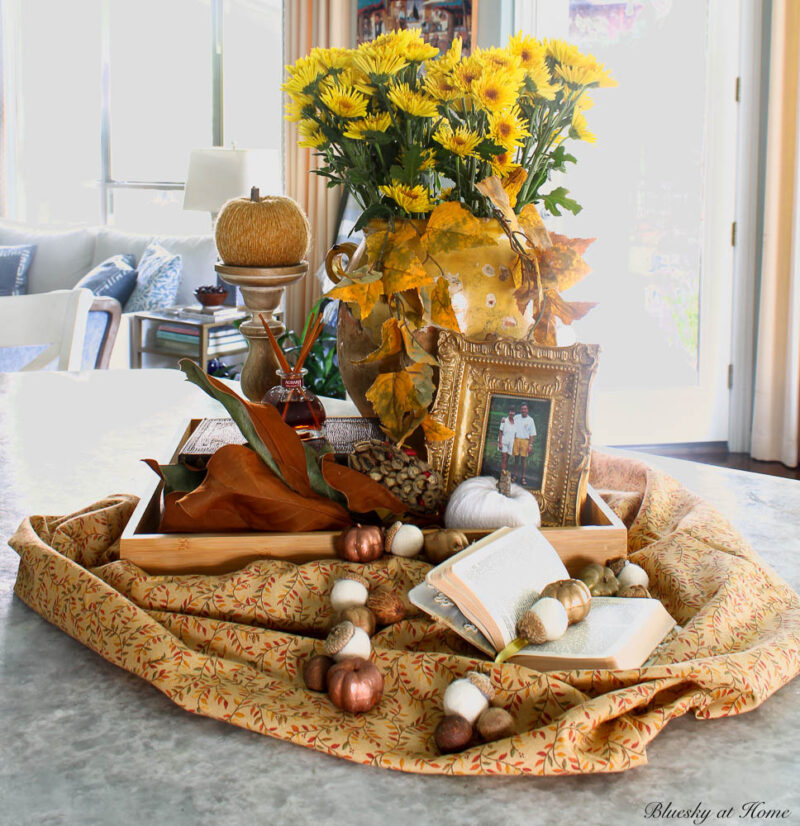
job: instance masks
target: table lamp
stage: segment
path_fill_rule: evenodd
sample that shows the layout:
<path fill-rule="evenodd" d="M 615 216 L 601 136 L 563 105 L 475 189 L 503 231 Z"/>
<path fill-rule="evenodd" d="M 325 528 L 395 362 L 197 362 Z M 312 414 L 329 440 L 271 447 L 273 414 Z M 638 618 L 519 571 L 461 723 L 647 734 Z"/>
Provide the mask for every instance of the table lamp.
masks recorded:
<path fill-rule="evenodd" d="M 221 208 L 228 200 L 249 194 L 253 186 L 258 187 L 263 194 L 283 194 L 281 158 L 278 151 L 273 149 L 244 149 L 211 147 L 192 150 L 185 184 L 183 209 L 205 211 L 211 213 L 212 227 Z M 234 288 L 224 303 L 236 305 L 240 303 L 239 288 Z"/>

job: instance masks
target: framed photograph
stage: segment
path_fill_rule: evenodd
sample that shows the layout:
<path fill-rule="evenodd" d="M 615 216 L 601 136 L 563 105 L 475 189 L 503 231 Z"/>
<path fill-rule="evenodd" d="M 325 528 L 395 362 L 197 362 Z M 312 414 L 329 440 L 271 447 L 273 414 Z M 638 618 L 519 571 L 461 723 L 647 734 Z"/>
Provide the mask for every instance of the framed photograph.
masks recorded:
<path fill-rule="evenodd" d="M 543 526 L 575 526 L 588 482 L 591 440 L 587 414 L 590 386 L 597 369 L 599 346 L 580 343 L 561 348 L 543 347 L 527 341 L 503 339 L 481 342 L 471 341 L 452 331 L 442 331 L 439 338 L 440 379 L 432 417 L 456 432 L 453 439 L 428 444 L 429 463 L 442 474 L 448 493 L 466 478 L 482 475 L 498 476 L 507 469 L 516 482 L 534 493 L 541 509 Z"/>
<path fill-rule="evenodd" d="M 436 47 L 442 52 L 447 50 L 456 36 L 462 37 L 462 54 L 469 55 L 476 36 L 475 25 L 477 0 L 358 0 L 357 23 L 357 45 L 393 30 L 418 29 L 426 42 Z"/>

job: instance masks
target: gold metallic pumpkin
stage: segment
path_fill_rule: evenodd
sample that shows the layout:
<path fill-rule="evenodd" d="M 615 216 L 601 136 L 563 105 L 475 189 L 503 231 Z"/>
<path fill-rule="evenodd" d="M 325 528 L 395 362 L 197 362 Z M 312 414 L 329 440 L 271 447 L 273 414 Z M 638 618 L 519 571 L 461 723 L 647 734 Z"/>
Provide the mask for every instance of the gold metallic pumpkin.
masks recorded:
<path fill-rule="evenodd" d="M 553 597 L 559 600 L 566 610 L 569 624 L 571 625 L 584 619 L 590 611 L 592 595 L 586 583 L 577 579 L 567 579 L 553 582 L 547 585 L 541 593 L 539 597 Z"/>

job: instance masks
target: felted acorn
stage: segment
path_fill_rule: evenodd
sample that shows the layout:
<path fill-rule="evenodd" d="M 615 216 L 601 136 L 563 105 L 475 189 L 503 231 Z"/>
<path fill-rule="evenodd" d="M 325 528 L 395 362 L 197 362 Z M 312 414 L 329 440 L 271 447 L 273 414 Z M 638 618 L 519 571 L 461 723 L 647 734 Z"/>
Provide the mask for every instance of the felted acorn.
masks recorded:
<path fill-rule="evenodd" d="M 589 588 L 583 581 L 576 579 L 567 579 L 553 582 L 547 585 L 540 593 L 540 597 L 553 597 L 559 600 L 567 611 L 568 621 L 570 625 L 581 621 L 587 616 L 590 610 L 592 597 Z"/>
<path fill-rule="evenodd" d="M 533 644 L 537 645 L 556 640 L 563 636 L 568 626 L 568 618 L 566 609 L 560 601 L 553 597 L 544 596 L 537 600 L 520 618 L 517 624 L 517 631 L 518 635 Z"/>
<path fill-rule="evenodd" d="M 385 551 L 399 557 L 411 558 L 419 554 L 424 544 L 424 535 L 420 528 L 415 525 L 402 523 L 398 521 L 386 530 L 384 543 Z"/>
<path fill-rule="evenodd" d="M 336 553 L 341 558 L 350 561 L 363 563 L 373 561 L 381 556 L 384 552 L 384 539 L 382 529 L 378 526 L 364 526 L 357 524 L 343 531 L 337 538 L 335 542 Z"/>
<path fill-rule="evenodd" d="M 444 521 L 447 528 L 458 529 L 495 529 L 507 526 L 533 525 L 538 527 L 542 522 L 538 504 L 534 496 L 526 489 L 516 484 L 511 483 L 509 472 L 503 471 L 500 482 L 492 476 L 473 477 L 460 483 L 451 494 L 445 513 Z"/>
<path fill-rule="evenodd" d="M 443 709 L 446 715 L 457 715 L 462 717 L 472 725 L 484 710 L 489 707 L 489 702 L 494 696 L 494 690 L 488 677 L 480 672 L 468 671 L 464 678 L 457 679 L 450 683 L 445 691 L 443 699 Z"/>
<path fill-rule="evenodd" d="M 329 656 L 322 654 L 316 654 L 307 660 L 303 669 L 303 677 L 306 687 L 311 690 L 319 692 L 325 692 L 327 684 L 326 680 L 328 671 L 334 664 L 334 660 Z"/>
<path fill-rule="evenodd" d="M 626 598 L 651 598 L 649 591 L 644 586 L 638 585 L 634 585 L 620 589 L 616 595 L 617 597 Z"/>
<path fill-rule="evenodd" d="M 344 621 L 333 627 L 325 640 L 325 650 L 327 655 L 332 657 L 337 662 L 353 657 L 366 659 L 370 656 L 371 650 L 370 638 L 362 628 L 356 627 L 351 621 Z"/>
<path fill-rule="evenodd" d="M 598 563 L 590 563 L 579 573 L 578 578 L 586 584 L 589 588 L 592 596 L 613 596 L 619 589 L 619 584 L 611 569 Z"/>
<path fill-rule="evenodd" d="M 469 721 L 458 715 L 445 715 L 438 725 L 434 735 L 436 746 L 442 754 L 447 754 L 462 751 L 470 742 L 473 736 L 473 727 Z"/>
<path fill-rule="evenodd" d="M 432 531 L 424 536 L 424 549 L 428 560 L 434 564 L 439 564 L 469 546 L 469 541 L 463 531 L 452 529 Z"/>
<path fill-rule="evenodd" d="M 327 688 L 330 699 L 338 708 L 351 713 L 358 713 L 368 711 L 376 705 L 381 698 L 384 686 L 384 678 L 375 664 L 364 658 L 348 658 L 332 666 L 327 673 Z"/>
<path fill-rule="evenodd" d="M 389 586 L 379 586 L 370 593 L 366 605 L 373 613 L 377 622 L 381 625 L 388 625 L 403 619 L 406 614 L 405 606 L 401 598 Z"/>
<path fill-rule="evenodd" d="M 337 618 L 337 624 L 346 621 L 352 622 L 358 628 L 360 628 L 370 637 L 374 634 L 376 625 L 376 618 L 374 613 L 365 605 L 353 605 L 345 608 L 338 613 Z"/>
<path fill-rule="evenodd" d="M 357 575 L 349 575 L 335 581 L 330 594 L 331 605 L 335 611 L 341 611 L 346 608 L 354 606 L 362 606 L 366 604 L 369 593 L 368 581 Z"/>
<path fill-rule="evenodd" d="M 476 727 L 482 739 L 487 742 L 490 742 L 512 736 L 516 733 L 515 721 L 511 714 L 503 708 L 495 707 L 489 707 L 477 718 Z"/>
<path fill-rule="evenodd" d="M 620 590 L 633 586 L 641 586 L 646 589 L 649 587 L 649 577 L 646 571 L 640 566 L 634 563 L 628 562 L 617 575 Z"/>

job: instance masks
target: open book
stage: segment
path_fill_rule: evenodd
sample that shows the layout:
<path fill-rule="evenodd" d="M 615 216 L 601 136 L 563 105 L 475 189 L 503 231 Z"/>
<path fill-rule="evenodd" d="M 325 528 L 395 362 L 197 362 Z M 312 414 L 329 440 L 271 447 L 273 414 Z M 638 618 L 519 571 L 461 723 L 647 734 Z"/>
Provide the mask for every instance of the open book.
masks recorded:
<path fill-rule="evenodd" d="M 413 604 L 447 625 L 491 658 L 516 638 L 516 623 L 548 583 L 570 577 L 556 551 L 537 529 L 531 526 L 499 529 L 428 572 L 425 582 L 410 590 L 409 597 Z M 594 597 L 589 614 L 584 620 L 569 627 L 561 639 L 541 645 L 529 645 L 510 659 L 514 662 L 542 671 L 588 668 L 638 668 L 675 624 L 658 600 L 649 599 Z"/>

